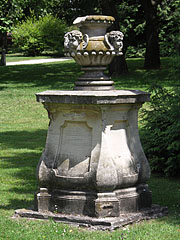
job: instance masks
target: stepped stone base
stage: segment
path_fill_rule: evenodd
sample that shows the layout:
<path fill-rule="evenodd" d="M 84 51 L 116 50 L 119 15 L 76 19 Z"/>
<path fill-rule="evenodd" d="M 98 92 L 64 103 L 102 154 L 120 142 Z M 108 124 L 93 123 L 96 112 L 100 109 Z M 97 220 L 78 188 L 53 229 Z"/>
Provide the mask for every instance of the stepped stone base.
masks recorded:
<path fill-rule="evenodd" d="M 50 191 L 46 188 L 40 188 L 40 190 L 35 196 L 35 201 L 34 210 L 41 212 L 45 212 L 49 211 L 54 213 L 78 215 L 94 217 L 118 217 L 123 214 L 138 212 L 142 209 L 147 208 L 151 208 L 152 203 L 152 199 L 151 192 L 148 187 L 148 185 L 139 185 L 138 187 L 134 187 L 115 190 L 116 191 L 100 193 L 96 192 L 78 191 L 74 191 L 62 190 L 54 189 Z"/>
<path fill-rule="evenodd" d="M 103 230 L 114 230 L 114 229 L 122 227 L 126 225 L 139 222 L 143 220 L 148 220 L 157 218 L 165 216 L 169 213 L 167 207 L 162 207 L 158 205 L 153 205 L 151 208 L 142 210 L 140 212 L 134 213 L 122 214 L 118 217 L 112 217 L 100 218 L 83 216 L 77 215 L 73 215 L 57 214 L 50 212 L 39 212 L 31 210 L 21 209 L 16 210 L 15 213 L 14 218 L 22 217 L 34 219 L 38 219 L 47 220 L 51 219 L 57 222 L 59 222 L 71 224 L 79 226 L 82 226 L 94 229 Z"/>

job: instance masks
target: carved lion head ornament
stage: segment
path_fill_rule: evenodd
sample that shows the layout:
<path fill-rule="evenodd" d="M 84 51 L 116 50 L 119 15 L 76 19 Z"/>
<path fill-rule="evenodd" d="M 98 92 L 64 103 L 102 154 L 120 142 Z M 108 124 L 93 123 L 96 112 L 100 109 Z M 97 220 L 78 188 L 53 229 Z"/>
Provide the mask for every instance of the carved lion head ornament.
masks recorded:
<path fill-rule="evenodd" d="M 73 51 L 73 52 L 77 50 L 79 45 L 82 43 L 83 43 L 83 48 L 84 50 L 87 46 L 90 39 L 88 35 L 86 34 L 83 35 L 80 31 L 76 30 L 73 30 L 73 31 L 66 33 L 64 37 L 64 44 L 65 50 L 70 52 Z M 122 41 L 124 36 L 122 32 L 118 31 L 111 31 L 104 36 L 104 40 L 105 44 L 109 50 L 114 51 L 118 55 L 122 54 L 123 43 Z"/>
<path fill-rule="evenodd" d="M 66 50 L 76 50 L 79 45 L 82 41 L 83 38 L 83 34 L 79 31 L 77 30 L 73 30 L 73 31 L 66 33 L 64 37 L 64 46 Z"/>
<path fill-rule="evenodd" d="M 116 52 L 121 52 L 123 47 L 123 43 L 122 41 L 124 36 L 122 32 L 118 31 L 112 31 L 108 33 L 105 36 L 105 41 L 111 50 L 114 50 Z"/>

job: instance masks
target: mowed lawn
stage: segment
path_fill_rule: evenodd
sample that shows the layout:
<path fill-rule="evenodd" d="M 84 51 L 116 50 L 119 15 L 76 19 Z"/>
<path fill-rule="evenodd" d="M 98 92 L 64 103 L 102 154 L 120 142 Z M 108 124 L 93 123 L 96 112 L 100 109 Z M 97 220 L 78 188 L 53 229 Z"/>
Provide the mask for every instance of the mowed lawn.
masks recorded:
<path fill-rule="evenodd" d="M 169 207 L 169 216 L 155 220 L 145 221 L 119 229 L 112 232 L 91 231 L 84 228 L 79 228 L 54 222 L 50 220 L 46 221 L 21 219 L 12 219 L 15 209 L 23 208 L 27 208 L 33 205 L 34 194 L 38 187 L 36 179 L 36 167 L 44 147 L 48 125 L 48 118 L 47 113 L 42 104 L 36 102 L 35 93 L 47 90 L 72 90 L 74 82 L 81 74 L 80 67 L 73 61 L 32 65 L 24 65 L 0 67 L 0 174 L 0 240 L 23 240 L 36 239 L 41 240 L 45 239 L 52 240 L 70 239 L 75 240 L 87 239 L 142 240 L 180 240 L 180 183 L 179 179 L 169 179 L 153 175 L 149 183 L 151 189 L 153 194 L 153 203 Z M 180 86 L 178 78 L 173 71 L 174 58 L 163 58 L 160 70 L 147 71 L 143 69 L 143 59 L 130 59 L 127 61 L 129 69 L 129 73 L 118 78 L 114 78 L 116 89 L 132 89 L 147 90 L 151 83 L 157 83 L 169 88 Z M 145 103 L 144 107 L 149 106 Z"/>

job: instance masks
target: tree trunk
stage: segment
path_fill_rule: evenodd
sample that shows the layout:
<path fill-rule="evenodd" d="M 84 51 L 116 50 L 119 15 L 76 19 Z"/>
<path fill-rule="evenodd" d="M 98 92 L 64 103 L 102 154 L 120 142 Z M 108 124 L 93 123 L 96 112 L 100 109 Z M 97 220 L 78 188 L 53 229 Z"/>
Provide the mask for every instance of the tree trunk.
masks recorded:
<path fill-rule="evenodd" d="M 112 76 L 119 76 L 123 74 L 126 74 L 128 71 L 127 62 L 126 64 L 125 56 L 123 55 L 121 56 L 116 56 L 113 60 L 109 66 L 109 75 Z"/>
<path fill-rule="evenodd" d="M 142 0 L 145 14 L 146 26 L 146 49 L 144 67 L 147 69 L 156 69 L 160 68 L 160 53 L 159 48 L 158 33 L 158 29 L 157 10 L 157 6 L 160 1 L 148 0 Z"/>
<path fill-rule="evenodd" d="M 6 54 L 7 40 L 7 33 L 0 33 L 1 45 L 2 50 L 1 53 L 0 66 L 6 66 Z"/>
<path fill-rule="evenodd" d="M 119 31 L 120 29 L 119 23 L 119 19 L 116 7 L 116 2 L 113 0 L 101 0 L 100 2 L 100 6 L 102 10 L 102 14 L 104 15 L 113 16 L 115 19 L 115 23 L 107 30 L 110 31 L 115 30 Z M 128 71 L 127 63 L 126 62 L 124 54 L 123 56 L 119 56 L 114 58 L 112 62 L 109 66 L 109 75 L 114 76 L 118 76 L 127 73 Z"/>
<path fill-rule="evenodd" d="M 6 66 L 6 49 L 2 48 L 1 58 L 0 62 L 0 66 Z"/>

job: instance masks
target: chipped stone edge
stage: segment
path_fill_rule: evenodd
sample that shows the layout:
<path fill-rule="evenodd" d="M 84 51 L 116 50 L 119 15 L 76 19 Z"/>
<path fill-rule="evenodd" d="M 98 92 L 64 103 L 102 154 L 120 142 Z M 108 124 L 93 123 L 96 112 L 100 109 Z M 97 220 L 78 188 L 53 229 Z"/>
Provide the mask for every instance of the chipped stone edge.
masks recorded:
<path fill-rule="evenodd" d="M 42 102 L 42 103 L 46 102 L 55 103 L 61 103 L 82 104 L 107 104 L 138 103 L 142 103 L 150 101 L 150 95 L 149 93 L 137 90 L 127 90 L 123 91 L 119 90 L 120 91 L 88 91 L 90 92 L 84 91 L 47 91 L 39 93 L 36 93 L 36 98 L 38 102 Z"/>
<path fill-rule="evenodd" d="M 20 217 L 22 218 L 39 219 L 44 220 L 48 220 L 50 219 L 55 221 L 58 222 L 75 225 L 78 226 L 87 227 L 96 230 L 115 230 L 115 229 L 123 227 L 127 225 L 139 222 L 145 220 L 147 220 L 159 218 L 167 215 L 168 213 L 168 208 L 157 205 L 153 205 L 150 209 L 146 209 L 142 210 L 139 212 L 135 213 L 123 214 L 119 217 L 103 218 L 87 217 L 89 216 L 72 215 L 58 214 L 50 212 L 39 212 L 31 210 L 23 209 L 21 209 L 15 210 L 15 213 L 13 217 L 15 219 Z"/>

